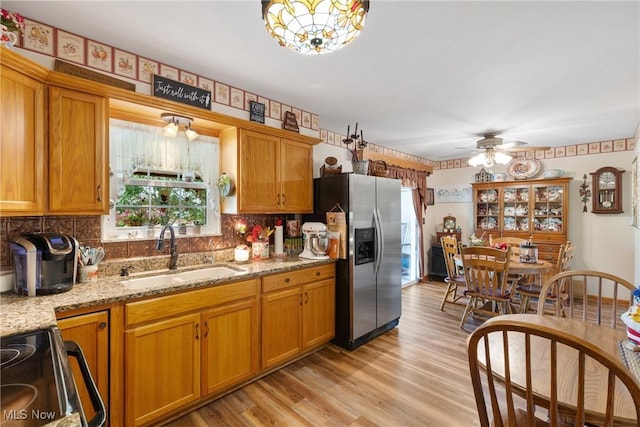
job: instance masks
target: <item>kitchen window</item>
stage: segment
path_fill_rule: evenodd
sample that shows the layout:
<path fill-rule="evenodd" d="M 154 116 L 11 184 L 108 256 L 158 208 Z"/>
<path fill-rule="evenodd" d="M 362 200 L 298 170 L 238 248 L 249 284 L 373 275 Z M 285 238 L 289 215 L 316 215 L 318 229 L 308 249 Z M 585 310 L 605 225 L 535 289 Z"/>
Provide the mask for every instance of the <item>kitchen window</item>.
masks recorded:
<path fill-rule="evenodd" d="M 145 239 L 157 238 L 162 225 L 171 224 L 176 228 L 176 235 L 220 235 L 219 195 L 215 185 L 218 175 L 219 144 L 217 139 L 201 135 L 196 141 L 189 141 L 181 131 L 176 138 L 164 137 L 162 128 L 110 119 L 110 143 L 111 191 L 109 215 L 104 215 L 102 223 L 102 241 L 128 239 Z"/>

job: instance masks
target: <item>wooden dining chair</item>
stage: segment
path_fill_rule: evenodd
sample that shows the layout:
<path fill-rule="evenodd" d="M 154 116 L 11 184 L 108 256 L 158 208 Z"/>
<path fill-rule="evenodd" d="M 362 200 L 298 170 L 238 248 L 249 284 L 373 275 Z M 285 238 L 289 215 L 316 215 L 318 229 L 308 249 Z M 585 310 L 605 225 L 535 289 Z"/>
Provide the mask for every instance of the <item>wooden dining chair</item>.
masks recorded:
<path fill-rule="evenodd" d="M 526 313 L 529 311 L 530 307 L 529 307 L 531 300 L 537 301 L 541 293 L 542 285 L 533 281 L 516 286 L 516 293 L 519 297 L 520 303 L 520 313 Z M 557 261 L 553 269 L 543 277 L 543 283 L 549 278 L 558 273 L 569 270 L 573 261 L 575 248 L 568 240 L 567 243 L 560 246 Z M 547 302 L 551 303 L 555 301 L 557 297 L 553 294 L 547 295 Z"/>
<path fill-rule="evenodd" d="M 459 255 L 459 251 L 457 239 L 455 235 L 441 236 L 441 247 L 442 245 L 447 275 L 444 281 L 448 284 L 439 309 L 444 312 L 444 307 L 447 302 L 451 303 L 455 303 L 460 299 L 464 297 L 463 292 L 466 287 L 466 282 L 463 274 L 459 270 L 454 260 L 454 256 Z"/>
<path fill-rule="evenodd" d="M 488 316 L 511 313 L 511 293 L 508 281 L 510 249 L 504 250 L 488 247 L 464 247 L 460 246 L 460 251 L 467 290 L 465 294 L 469 299 L 464 311 L 460 324 L 461 329 L 468 317 L 477 315 Z"/>
<path fill-rule="evenodd" d="M 637 288 L 632 284 L 624 279 L 609 273 L 589 270 L 569 270 L 557 274 L 548 279 L 543 285 L 539 295 L 546 295 L 545 299 L 539 298 L 537 310 L 538 315 L 548 314 L 579 319 L 600 325 L 603 324 L 615 329 L 619 326 L 624 327 L 624 323 L 620 319 L 620 315 L 633 304 L 633 297 L 632 292 Z M 545 310 L 549 301 L 553 303 L 549 310 Z"/>
<path fill-rule="evenodd" d="M 623 364 L 598 347 L 564 331 L 511 319 L 494 318 L 477 328 L 467 339 L 467 349 L 471 379 L 481 427 L 524 426 L 573 426 L 596 425 L 600 426 L 629 425 L 638 426 L 637 420 L 628 425 L 627 420 L 615 420 L 613 415 L 621 399 L 631 399 L 635 408 L 636 419 L 640 419 L 640 384 Z M 591 399 L 585 399 L 585 394 L 593 387 L 604 387 L 606 391 L 605 407 L 594 408 Z M 532 347 L 538 355 L 541 350 L 549 354 L 548 368 L 533 371 L 532 367 L 540 362 L 532 359 Z M 576 391 L 575 402 L 561 402 L 558 398 L 567 385 L 570 380 Z M 602 383 L 592 384 L 584 380 L 595 366 L 602 367 L 604 374 Z M 577 374 L 569 379 L 563 377 L 564 367 L 574 360 Z M 543 394 L 533 387 L 533 377 L 538 384 L 548 384 L 548 393 Z"/>

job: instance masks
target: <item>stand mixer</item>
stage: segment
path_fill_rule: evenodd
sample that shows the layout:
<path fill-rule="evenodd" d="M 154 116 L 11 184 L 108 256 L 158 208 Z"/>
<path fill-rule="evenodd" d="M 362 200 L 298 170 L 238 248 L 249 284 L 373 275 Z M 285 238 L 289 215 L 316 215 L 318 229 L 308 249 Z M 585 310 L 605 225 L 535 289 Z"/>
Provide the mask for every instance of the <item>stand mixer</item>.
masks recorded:
<path fill-rule="evenodd" d="M 302 225 L 302 231 L 304 242 L 304 250 L 299 256 L 300 258 L 313 259 L 325 259 L 330 258 L 326 255 L 329 245 L 329 238 L 326 236 L 327 232 L 327 227 L 324 223 L 316 222 L 307 222 Z"/>

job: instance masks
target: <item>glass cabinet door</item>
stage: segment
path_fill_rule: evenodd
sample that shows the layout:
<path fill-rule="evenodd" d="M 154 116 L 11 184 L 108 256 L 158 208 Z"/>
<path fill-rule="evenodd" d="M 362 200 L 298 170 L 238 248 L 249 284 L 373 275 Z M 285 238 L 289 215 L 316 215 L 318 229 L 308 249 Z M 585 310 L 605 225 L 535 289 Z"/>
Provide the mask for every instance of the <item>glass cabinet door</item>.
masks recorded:
<path fill-rule="evenodd" d="M 495 189 L 478 189 L 476 195 L 476 210 L 475 227 L 477 230 L 490 231 L 499 229 L 499 224 L 498 220 L 500 213 L 498 191 Z"/>
<path fill-rule="evenodd" d="M 512 187 L 504 187 L 502 192 L 503 206 L 503 222 L 502 227 L 503 231 L 529 231 L 529 214 L 530 186 L 514 186 Z"/>
<path fill-rule="evenodd" d="M 554 232 L 564 232 L 564 221 L 565 219 L 563 186 L 554 185 L 548 186 L 534 186 L 535 197 L 533 219 L 535 231 Z"/>

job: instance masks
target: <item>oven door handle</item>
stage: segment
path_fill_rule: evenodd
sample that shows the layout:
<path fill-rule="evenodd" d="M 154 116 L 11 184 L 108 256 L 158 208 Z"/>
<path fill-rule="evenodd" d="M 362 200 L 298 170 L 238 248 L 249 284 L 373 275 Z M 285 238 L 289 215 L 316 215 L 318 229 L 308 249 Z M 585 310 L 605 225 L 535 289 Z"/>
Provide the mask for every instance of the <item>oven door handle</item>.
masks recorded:
<path fill-rule="evenodd" d="M 90 370 L 80 346 L 75 341 L 64 341 L 66 351 L 68 356 L 74 357 L 78 362 L 83 379 L 86 385 L 95 414 L 95 415 L 91 420 L 87 422 L 88 427 L 96 427 L 103 426 L 106 420 L 106 412 L 104 404 L 101 398 L 96 385 L 91 375 Z"/>

